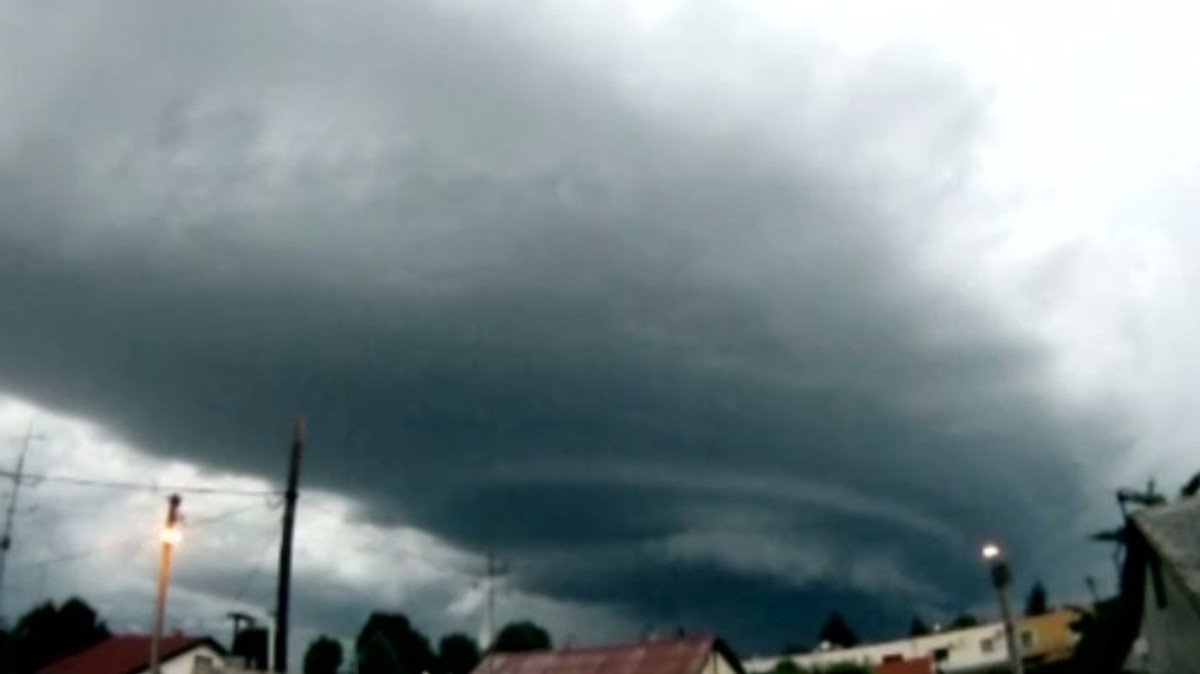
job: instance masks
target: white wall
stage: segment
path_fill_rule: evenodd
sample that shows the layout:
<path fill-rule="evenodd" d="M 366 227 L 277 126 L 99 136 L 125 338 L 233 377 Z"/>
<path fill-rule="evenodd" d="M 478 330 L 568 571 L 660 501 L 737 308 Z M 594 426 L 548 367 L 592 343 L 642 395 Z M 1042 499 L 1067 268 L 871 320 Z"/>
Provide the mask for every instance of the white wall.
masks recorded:
<path fill-rule="evenodd" d="M 867 665 L 878 665 L 888 656 L 899 655 L 906 659 L 925 656 L 934 657 L 937 650 L 946 649 L 948 657 L 937 664 L 945 671 L 949 672 L 1007 663 L 1007 650 L 1002 623 L 997 622 L 972 628 L 943 632 L 915 638 L 866 645 L 853 648 L 810 653 L 791 656 L 791 660 L 800 667 L 819 669 L 846 662 Z M 783 658 L 753 658 L 743 662 L 747 672 L 760 673 L 771 671 Z M 990 639 L 992 647 L 989 653 L 983 650 L 984 639 Z"/>
<path fill-rule="evenodd" d="M 736 674 L 736 671 L 730 662 L 715 651 L 710 653 L 705 669 L 702 674 Z"/>
<path fill-rule="evenodd" d="M 202 644 L 175 656 L 161 663 L 160 668 L 161 674 L 193 674 L 196 657 L 201 656 L 210 657 L 215 667 L 221 667 L 223 662 L 222 656 L 213 649 L 207 645 Z M 146 674 L 148 670 L 143 670 L 138 674 Z"/>
<path fill-rule="evenodd" d="M 1166 605 L 1160 610 L 1150 574 L 1147 570 L 1143 633 L 1147 648 L 1145 663 L 1150 674 L 1200 674 L 1200 614 L 1169 571 L 1164 567 L 1162 574 L 1165 593 Z"/>

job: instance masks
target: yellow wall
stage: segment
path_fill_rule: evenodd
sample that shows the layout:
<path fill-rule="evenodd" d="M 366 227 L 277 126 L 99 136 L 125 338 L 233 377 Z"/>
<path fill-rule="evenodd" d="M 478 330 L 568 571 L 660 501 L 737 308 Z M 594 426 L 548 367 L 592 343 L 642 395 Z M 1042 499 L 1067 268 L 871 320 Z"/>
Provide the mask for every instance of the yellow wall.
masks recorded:
<path fill-rule="evenodd" d="M 1035 636 L 1032 648 L 1022 652 L 1025 657 L 1036 657 L 1041 656 L 1048 660 L 1054 660 L 1071 655 L 1078 637 L 1069 626 L 1079 617 L 1076 612 L 1062 609 L 1040 616 L 1019 618 L 1017 632 L 1026 630 L 1032 631 Z"/>

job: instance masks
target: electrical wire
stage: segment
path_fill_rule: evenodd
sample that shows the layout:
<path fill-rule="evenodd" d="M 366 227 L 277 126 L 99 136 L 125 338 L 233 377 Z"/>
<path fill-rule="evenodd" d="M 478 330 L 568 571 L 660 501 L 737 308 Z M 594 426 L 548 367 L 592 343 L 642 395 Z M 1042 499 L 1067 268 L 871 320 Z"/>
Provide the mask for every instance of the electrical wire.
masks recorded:
<path fill-rule="evenodd" d="M 282 536 L 281 533 L 270 539 L 267 547 L 263 548 L 255 558 L 255 563 L 238 590 L 234 596 L 232 603 L 235 604 L 239 603 L 248 592 L 254 580 L 262 570 L 267 559 L 267 553 L 278 545 Z"/>
<path fill-rule="evenodd" d="M 67 484 L 94 487 L 159 492 L 169 492 L 247 496 L 278 496 L 284 492 L 278 490 L 263 490 L 223 488 L 198 485 L 169 485 L 128 481 L 110 480 L 72 476 L 40 475 L 25 474 L 21 480 Z M 16 479 L 16 473 L 0 469 L 0 478 Z"/>
<path fill-rule="evenodd" d="M 17 565 L 10 567 L 10 571 L 17 571 L 26 569 L 71 563 L 113 550 L 124 547 L 132 541 L 143 540 L 143 535 L 131 535 L 103 545 Z M 262 506 L 255 505 L 231 510 L 208 517 L 184 521 L 189 530 L 213 524 L 257 509 Z"/>

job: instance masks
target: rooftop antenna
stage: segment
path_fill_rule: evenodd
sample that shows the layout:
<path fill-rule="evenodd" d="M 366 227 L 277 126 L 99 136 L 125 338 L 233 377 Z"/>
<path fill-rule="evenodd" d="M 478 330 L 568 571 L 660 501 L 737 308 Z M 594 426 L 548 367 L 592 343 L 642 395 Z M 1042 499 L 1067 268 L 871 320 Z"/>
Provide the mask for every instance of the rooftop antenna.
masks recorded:
<path fill-rule="evenodd" d="M 13 484 L 11 495 L 6 509 L 3 533 L 0 537 L 0 627 L 6 627 L 7 623 L 4 613 L 4 586 L 7 557 L 12 544 L 14 521 L 21 486 L 28 481 L 24 474 L 24 468 L 28 450 L 33 440 L 43 439 L 43 435 L 34 433 L 34 420 L 30 419 L 17 461 L 16 469 L 11 476 Z"/>
<path fill-rule="evenodd" d="M 484 575 L 480 580 L 486 593 L 486 597 L 483 635 L 484 643 L 480 645 L 484 651 L 491 649 L 497 635 L 495 616 L 496 595 L 502 580 L 509 571 L 508 565 L 489 550 L 487 555 Z"/>

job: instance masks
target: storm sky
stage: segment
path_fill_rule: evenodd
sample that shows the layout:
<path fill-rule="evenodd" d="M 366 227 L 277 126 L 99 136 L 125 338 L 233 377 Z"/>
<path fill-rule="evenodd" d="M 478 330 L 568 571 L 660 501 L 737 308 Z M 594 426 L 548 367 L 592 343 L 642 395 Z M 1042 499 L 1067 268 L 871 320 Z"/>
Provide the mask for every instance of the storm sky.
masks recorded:
<path fill-rule="evenodd" d="M 296 648 L 318 631 L 351 637 L 371 609 L 404 610 L 429 634 L 481 629 L 481 572 L 490 553 L 510 567 L 497 601 L 498 621 L 530 617 L 576 643 L 628 637 L 677 626 L 720 632 L 745 654 L 812 640 L 823 615 L 837 607 L 868 636 L 899 633 L 915 611 L 939 620 L 963 610 L 991 611 L 978 545 L 995 538 L 1010 552 L 1021 590 L 1040 577 L 1058 600 L 1082 599 L 1086 574 L 1113 588 L 1107 552 L 1083 539 L 1114 520 L 1111 489 L 1156 478 L 1169 489 L 1196 470 L 1195 319 L 1200 103 L 1186 13 L 1165 3 L 957 3 L 524 0 L 109 2 L 100 5 L 14 0 L 0 3 L 0 421 L 8 466 L 31 419 L 41 435 L 29 453 L 35 475 L 260 491 L 280 488 L 292 414 L 308 418 L 296 575 Z M 166 493 L 48 481 L 23 490 L 3 609 L 11 616 L 42 597 L 87 596 L 120 629 L 144 628 L 150 616 L 155 530 Z M 269 611 L 279 504 L 259 495 L 187 494 L 183 506 L 191 522 L 172 588 L 171 625 L 223 635 L 226 610 Z"/>

